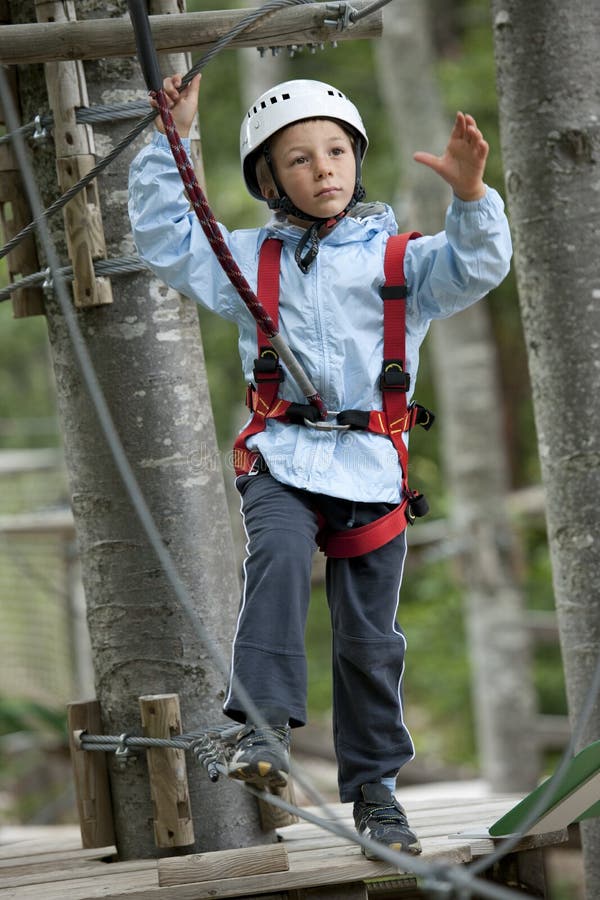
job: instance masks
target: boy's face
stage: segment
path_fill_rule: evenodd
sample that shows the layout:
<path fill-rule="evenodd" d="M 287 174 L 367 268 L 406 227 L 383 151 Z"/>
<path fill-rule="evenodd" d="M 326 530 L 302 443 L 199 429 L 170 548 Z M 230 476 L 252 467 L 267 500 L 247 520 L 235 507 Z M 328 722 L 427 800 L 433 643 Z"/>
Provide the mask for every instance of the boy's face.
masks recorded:
<path fill-rule="evenodd" d="M 333 217 L 347 207 L 354 191 L 356 176 L 356 165 L 353 146 L 350 137 L 336 121 L 325 119 L 314 119 L 293 124 L 275 135 L 270 148 L 272 162 L 278 179 L 287 195 L 298 208 L 317 219 Z M 290 216 L 290 221 L 305 226 L 305 222 Z"/>

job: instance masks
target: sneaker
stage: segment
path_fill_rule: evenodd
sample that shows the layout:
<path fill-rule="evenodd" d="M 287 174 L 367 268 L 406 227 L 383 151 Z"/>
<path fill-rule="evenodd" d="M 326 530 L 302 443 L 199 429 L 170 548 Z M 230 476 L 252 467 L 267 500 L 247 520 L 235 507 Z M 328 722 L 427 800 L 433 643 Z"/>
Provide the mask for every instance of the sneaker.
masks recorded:
<path fill-rule="evenodd" d="M 402 851 L 412 854 L 420 854 L 421 846 L 415 833 L 410 829 L 405 812 L 392 793 L 382 783 L 373 783 L 360 786 L 363 800 L 355 802 L 353 811 L 356 828 L 359 834 L 379 842 L 394 850 Z M 378 859 L 377 855 L 372 851 L 362 847 L 362 853 L 369 859 Z"/>
<path fill-rule="evenodd" d="M 260 788 L 281 788 L 287 784 L 289 772 L 289 760 L 290 730 L 289 726 L 269 726 L 261 728 L 253 725 L 247 725 L 239 732 L 235 752 L 228 766 L 229 777 L 250 783 Z"/>

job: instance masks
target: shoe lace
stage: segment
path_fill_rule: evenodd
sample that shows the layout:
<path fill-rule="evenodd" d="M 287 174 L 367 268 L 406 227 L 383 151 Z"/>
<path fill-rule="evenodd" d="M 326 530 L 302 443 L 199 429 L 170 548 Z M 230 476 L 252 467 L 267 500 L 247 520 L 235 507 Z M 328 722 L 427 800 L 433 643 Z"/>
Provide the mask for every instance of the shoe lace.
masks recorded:
<path fill-rule="evenodd" d="M 397 825 L 408 826 L 408 821 L 406 816 L 401 807 L 392 803 L 384 805 L 377 805 L 369 804 L 363 811 L 361 818 L 363 827 L 366 828 L 372 820 L 376 825 Z"/>
<path fill-rule="evenodd" d="M 240 734 L 240 739 L 243 739 L 245 744 L 249 746 L 270 744 L 275 745 L 282 742 L 287 747 L 289 739 L 288 726 L 268 726 L 262 727 L 248 726 Z"/>

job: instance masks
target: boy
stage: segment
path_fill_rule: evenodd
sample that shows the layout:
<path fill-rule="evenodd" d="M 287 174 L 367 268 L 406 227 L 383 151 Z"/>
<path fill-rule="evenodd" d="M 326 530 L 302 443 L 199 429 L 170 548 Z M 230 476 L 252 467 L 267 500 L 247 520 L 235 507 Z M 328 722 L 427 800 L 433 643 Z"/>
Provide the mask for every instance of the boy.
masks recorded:
<path fill-rule="evenodd" d="M 398 229 L 388 205 L 362 203 L 361 164 L 369 142 L 357 108 L 338 90 L 319 82 L 299 80 L 278 85 L 260 97 L 247 113 L 241 128 L 242 173 L 250 194 L 268 204 L 276 215 L 264 228 L 222 233 L 244 275 L 255 287 L 262 245 L 270 237 L 282 243 L 279 265 L 279 330 L 331 411 L 383 410 L 380 386 L 384 337 L 381 289 L 386 243 Z M 362 428 L 346 431 L 311 427 L 305 416 L 290 415 L 265 419 L 259 429 L 237 441 L 243 464 L 237 479 L 248 542 L 243 594 L 232 655 L 232 679 L 224 706 L 225 714 L 243 724 L 229 769 L 229 776 L 269 787 L 286 784 L 290 729 L 306 723 L 304 632 L 315 538 L 323 522 L 338 533 L 377 521 L 404 501 L 400 452 L 387 437 Z M 401 693 L 406 641 L 395 620 L 407 541 L 403 531 L 375 549 L 353 556 L 327 559 L 326 585 L 333 632 L 333 722 L 341 802 L 353 802 L 357 831 L 394 848 L 418 854 L 420 845 L 393 793 L 397 772 L 415 753 L 403 717 Z M 412 376 L 406 399 L 411 397 L 418 366 L 418 350 L 431 321 L 463 309 L 497 285 L 507 274 L 512 247 L 502 201 L 482 180 L 488 148 L 473 118 L 458 112 L 445 154 L 416 153 L 414 158 L 447 180 L 455 193 L 442 234 L 409 240 L 402 265 L 406 279 L 406 357 L 400 368 Z M 186 199 L 164 135 L 158 132 L 131 165 L 130 214 L 137 247 L 158 276 L 178 290 L 238 324 L 239 346 L 246 381 L 256 382 L 257 333 L 255 322 L 220 268 Z M 181 76 L 172 76 L 164 85 L 180 137 L 186 138 L 197 107 L 199 78 L 180 93 Z M 248 721 L 234 684 L 242 683 L 269 728 Z M 289 377 L 277 384 L 276 398 L 298 404 L 305 400 Z"/>

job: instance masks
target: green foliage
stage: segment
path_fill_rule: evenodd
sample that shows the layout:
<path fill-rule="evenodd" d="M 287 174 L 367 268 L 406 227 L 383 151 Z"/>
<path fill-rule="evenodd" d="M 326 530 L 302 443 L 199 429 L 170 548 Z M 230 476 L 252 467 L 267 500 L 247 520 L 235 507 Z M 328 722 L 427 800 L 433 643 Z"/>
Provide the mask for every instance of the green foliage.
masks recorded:
<path fill-rule="evenodd" d="M 63 742 L 68 744 L 68 738 L 66 716 L 63 706 L 55 708 L 24 698 L 9 697 L 0 695 L 0 736 L 17 732 L 34 734 L 38 735 L 43 734 L 59 738 Z"/>

